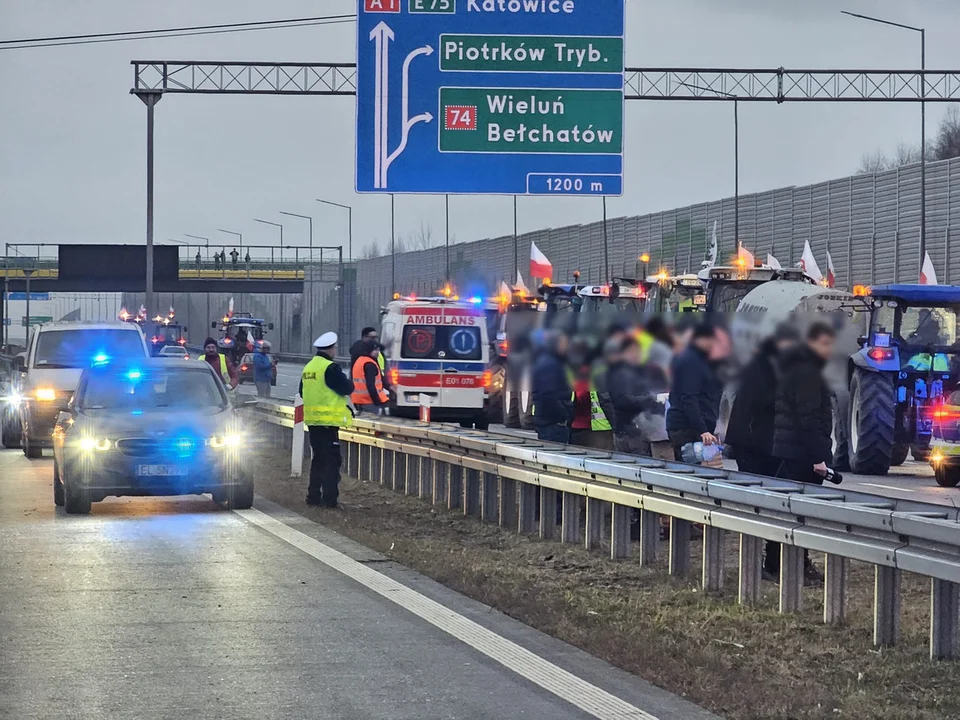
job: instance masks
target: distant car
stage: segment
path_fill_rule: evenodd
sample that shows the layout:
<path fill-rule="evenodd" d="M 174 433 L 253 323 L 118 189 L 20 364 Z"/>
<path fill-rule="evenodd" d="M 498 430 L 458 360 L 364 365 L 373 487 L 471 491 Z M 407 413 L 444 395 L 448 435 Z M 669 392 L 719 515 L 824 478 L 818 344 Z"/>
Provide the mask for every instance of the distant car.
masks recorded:
<path fill-rule="evenodd" d="M 91 504 L 109 496 L 178 495 L 212 493 L 213 499 L 235 510 L 252 507 L 255 487 L 246 462 L 239 456 L 245 444 L 241 417 L 208 363 L 173 363 L 161 358 L 106 363 L 84 370 L 74 396 L 58 418 L 53 433 L 54 463 L 53 468 L 54 502 L 71 514 L 90 512 Z"/>
<path fill-rule="evenodd" d="M 185 347 L 177 345 L 169 345 L 162 348 L 158 353 L 158 357 L 183 359 L 188 360 L 191 358 Z"/>
<path fill-rule="evenodd" d="M 242 357 L 239 369 L 239 381 L 241 384 L 245 382 L 254 383 L 254 354 L 248 353 Z M 272 364 L 272 373 L 271 386 L 277 386 L 277 374 L 278 362 L 273 356 L 268 354 Z"/>
<path fill-rule="evenodd" d="M 51 433 L 59 413 L 65 408 L 73 393 L 84 369 L 94 364 L 124 358 L 142 362 L 150 355 L 141 329 L 135 324 L 123 322 L 92 322 L 60 321 L 41 324 L 32 330 L 26 353 L 17 357 L 19 376 L 15 380 L 12 394 L 17 398 L 21 433 L 21 447 L 25 455 L 32 459 L 41 457 L 43 449 L 51 447 Z"/>

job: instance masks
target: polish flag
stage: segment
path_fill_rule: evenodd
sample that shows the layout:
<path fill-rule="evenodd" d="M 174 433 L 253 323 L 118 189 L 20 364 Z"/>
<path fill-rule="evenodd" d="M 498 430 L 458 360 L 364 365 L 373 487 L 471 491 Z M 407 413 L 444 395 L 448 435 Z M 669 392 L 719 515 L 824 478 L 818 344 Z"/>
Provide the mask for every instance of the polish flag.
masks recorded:
<path fill-rule="evenodd" d="M 772 254 L 768 254 L 767 259 L 767 266 L 773 269 L 777 270 L 781 270 L 783 268 L 779 262 Z"/>
<path fill-rule="evenodd" d="M 798 265 L 805 273 L 805 274 L 819 284 L 823 280 L 823 276 L 813 254 L 808 239 L 805 243 L 804 250 Z"/>
<path fill-rule="evenodd" d="M 752 253 L 751 253 L 740 243 L 738 243 L 738 249 L 737 262 L 738 266 L 746 268 L 753 268 L 755 264 L 755 259 Z"/>
<path fill-rule="evenodd" d="M 826 253 L 828 269 L 826 280 L 826 286 L 830 288 L 835 288 L 836 277 L 835 270 L 831 254 L 828 249 Z"/>
<path fill-rule="evenodd" d="M 714 267 L 716 263 L 718 254 L 717 222 L 715 219 L 713 226 L 710 246 L 708 252 L 707 258 L 701 263 L 701 269 L 708 269 Z"/>
<path fill-rule="evenodd" d="M 525 294 L 529 294 L 529 290 L 525 284 L 521 273 L 518 268 L 517 280 L 515 285 L 515 289 Z"/>
<path fill-rule="evenodd" d="M 499 290 L 500 298 L 501 302 L 505 302 L 509 303 L 512 296 L 512 292 L 509 286 L 504 282 L 506 281 L 501 281 Z"/>
<path fill-rule="evenodd" d="M 234 312 L 234 299 L 232 296 L 229 301 L 228 308 L 228 316 L 231 318 Z"/>
<path fill-rule="evenodd" d="M 934 267 L 931 259 L 928 253 L 925 253 L 924 259 L 920 274 L 919 283 L 926 285 L 937 285 L 938 283 Z"/>
<path fill-rule="evenodd" d="M 530 273 L 532 277 L 537 278 L 549 279 L 552 275 L 552 265 L 545 255 L 537 248 L 536 244 L 531 242 L 530 265 Z"/>

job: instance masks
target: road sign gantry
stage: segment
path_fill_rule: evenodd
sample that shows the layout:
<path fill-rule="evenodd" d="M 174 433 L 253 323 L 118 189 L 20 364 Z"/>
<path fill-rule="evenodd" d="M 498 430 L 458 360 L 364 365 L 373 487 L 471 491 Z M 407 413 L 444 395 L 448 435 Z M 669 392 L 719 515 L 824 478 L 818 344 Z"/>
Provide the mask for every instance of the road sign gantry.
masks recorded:
<path fill-rule="evenodd" d="M 609 196 L 622 194 L 624 110 L 624 0 L 358 0 L 356 191 L 360 192 L 407 194 L 525 194 Z"/>

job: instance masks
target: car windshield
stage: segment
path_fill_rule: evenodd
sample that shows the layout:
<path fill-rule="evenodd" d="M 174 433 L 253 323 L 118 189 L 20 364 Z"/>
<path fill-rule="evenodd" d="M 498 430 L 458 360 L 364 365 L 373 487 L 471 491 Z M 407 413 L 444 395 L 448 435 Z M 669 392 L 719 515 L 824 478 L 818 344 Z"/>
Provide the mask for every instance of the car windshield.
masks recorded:
<path fill-rule="evenodd" d="M 752 279 L 732 282 L 722 282 L 713 284 L 712 303 L 711 309 L 720 312 L 735 312 L 743 298 L 754 289 L 764 282 Z"/>
<path fill-rule="evenodd" d="M 36 368 L 80 368 L 89 367 L 92 363 L 117 358 L 132 358 L 145 357 L 145 353 L 139 333 L 133 330 L 77 328 L 75 329 L 41 331 L 37 338 L 37 344 L 33 363 Z"/>
<path fill-rule="evenodd" d="M 80 387 L 76 402 L 79 408 L 89 410 L 122 409 L 143 411 L 160 408 L 173 408 L 187 410 L 222 408 L 227 405 L 227 398 L 212 374 L 202 365 L 196 368 L 190 367 L 130 369 L 119 371 L 98 370 L 90 373 Z"/>
<path fill-rule="evenodd" d="M 952 347 L 957 341 L 958 308 L 950 307 L 917 307 L 901 306 L 897 319 L 897 309 L 884 305 L 875 312 L 873 320 L 873 331 L 883 333 L 893 333 L 899 319 L 898 340 L 902 345 L 928 347 Z"/>
<path fill-rule="evenodd" d="M 186 353 L 185 348 L 178 346 L 169 346 L 171 347 L 166 347 L 161 350 L 159 354 L 166 355 L 185 355 Z"/>

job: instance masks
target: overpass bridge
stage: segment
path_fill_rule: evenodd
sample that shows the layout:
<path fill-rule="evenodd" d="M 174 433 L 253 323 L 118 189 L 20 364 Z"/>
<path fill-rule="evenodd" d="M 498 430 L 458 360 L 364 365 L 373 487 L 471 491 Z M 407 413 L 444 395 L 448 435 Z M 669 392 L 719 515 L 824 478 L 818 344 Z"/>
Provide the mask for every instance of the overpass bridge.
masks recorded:
<path fill-rule="evenodd" d="M 233 257 L 226 247 L 185 245 L 159 245 L 155 247 L 154 287 L 157 292 L 242 293 L 285 294 L 300 293 L 312 283 L 343 283 L 342 248 L 336 247 L 244 246 Z M 0 275 L 7 291 L 64 292 L 144 292 L 146 285 L 145 247 L 129 245 L 78 245 L 8 244 L 5 257 L 0 258 Z"/>

